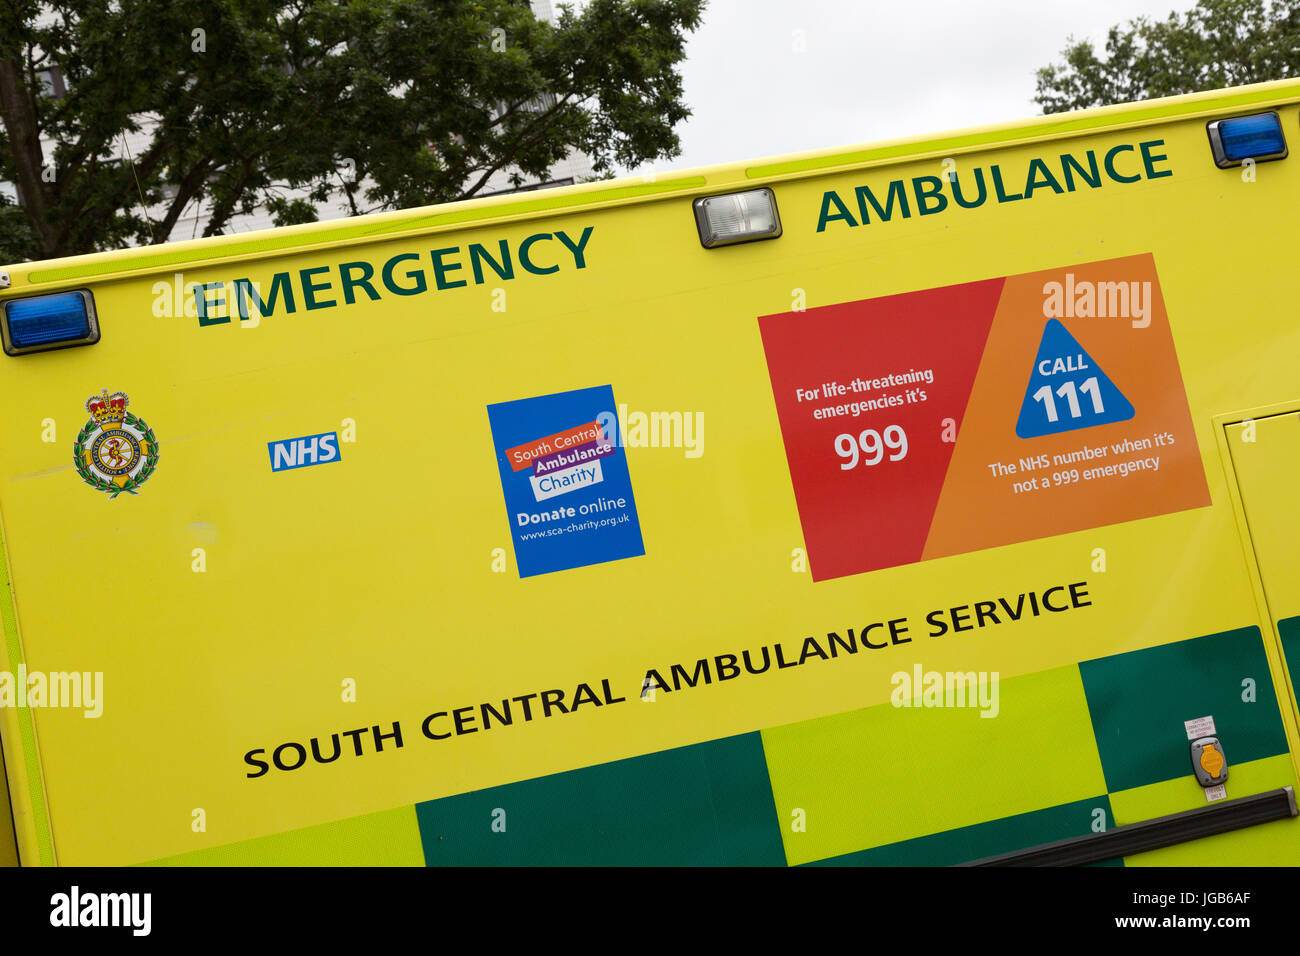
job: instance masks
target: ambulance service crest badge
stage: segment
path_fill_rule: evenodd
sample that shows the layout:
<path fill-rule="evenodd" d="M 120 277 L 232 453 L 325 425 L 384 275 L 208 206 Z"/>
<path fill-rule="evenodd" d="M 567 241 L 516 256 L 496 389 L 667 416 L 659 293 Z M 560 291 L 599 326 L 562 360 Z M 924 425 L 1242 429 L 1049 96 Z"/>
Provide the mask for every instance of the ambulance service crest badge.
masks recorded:
<path fill-rule="evenodd" d="M 124 392 L 110 392 L 106 388 L 98 395 L 92 395 L 84 405 L 91 416 L 77 436 L 74 445 L 74 460 L 78 473 L 84 482 L 114 498 L 123 492 L 138 494 L 138 489 L 153 473 L 157 466 L 159 454 L 158 442 L 153 431 L 146 422 L 128 411 L 129 399 Z"/>

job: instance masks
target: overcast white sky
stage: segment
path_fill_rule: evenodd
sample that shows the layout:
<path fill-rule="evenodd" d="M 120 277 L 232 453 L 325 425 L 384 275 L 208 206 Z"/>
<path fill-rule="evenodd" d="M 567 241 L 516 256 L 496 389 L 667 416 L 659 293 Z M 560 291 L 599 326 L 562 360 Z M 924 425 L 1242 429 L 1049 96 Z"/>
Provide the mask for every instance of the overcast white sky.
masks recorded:
<path fill-rule="evenodd" d="M 1068 37 L 1091 38 L 1101 48 L 1108 27 L 1140 15 L 1163 19 L 1173 10 L 1186 11 L 1194 0 L 905 0 L 710 0 L 701 28 L 690 39 L 683 73 L 686 101 L 694 115 L 678 127 L 683 151 L 677 159 L 656 164 L 657 169 L 681 168 L 942 131 L 1033 116 L 1040 112 L 1033 102 L 1036 68 L 1059 60 Z M 805 52 L 794 52 L 796 30 L 802 31 Z"/>

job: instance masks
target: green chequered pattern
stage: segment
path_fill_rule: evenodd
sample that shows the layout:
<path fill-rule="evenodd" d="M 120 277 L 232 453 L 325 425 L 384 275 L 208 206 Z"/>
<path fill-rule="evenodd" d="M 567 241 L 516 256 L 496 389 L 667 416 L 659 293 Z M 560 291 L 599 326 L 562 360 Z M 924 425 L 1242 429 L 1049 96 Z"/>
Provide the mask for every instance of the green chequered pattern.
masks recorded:
<path fill-rule="evenodd" d="M 761 731 L 761 747 L 752 734 L 422 804 L 418 808 L 429 863 L 820 863 L 846 865 L 944 865 L 1011 851 L 1089 832 L 1100 808 L 1108 827 L 1204 805 L 1204 795 L 1191 774 L 1183 720 L 1213 714 L 1231 763 L 1230 797 L 1287 785 L 1290 761 L 1259 631 L 1253 626 L 1000 681 L 997 718 L 983 719 L 978 708 L 898 708 L 887 704 Z M 729 801 L 713 800 L 712 747 L 724 753 L 744 741 L 746 759 L 733 756 Z M 1243 850 L 1233 860 L 1250 860 L 1259 837 L 1228 837 L 1218 843 Z M 505 809 L 511 838 L 490 831 L 491 814 Z M 1164 780 L 1163 799 L 1149 805 L 1139 794 Z M 1255 680 L 1255 701 L 1242 701 L 1242 680 Z M 1123 810 L 1110 800 L 1122 790 Z M 524 832 L 513 833 L 520 813 Z"/>
<path fill-rule="evenodd" d="M 950 866 L 1112 828 L 1115 824 L 1108 796 L 1102 793 L 1097 797 L 968 826 L 843 855 L 807 864 L 811 866 Z M 1116 859 L 1102 865 L 1122 866 L 1124 861 Z"/>
<path fill-rule="evenodd" d="M 1188 777 L 1191 771 L 1184 721 L 1212 714 L 1230 766 L 1289 752 L 1259 628 L 1248 627 L 1085 662 L 1079 664 L 1109 793 L 1113 793 L 1167 780 Z M 1244 700 L 1243 681 L 1254 681 L 1254 701 Z"/>
<path fill-rule="evenodd" d="M 421 866 L 424 862 L 414 808 L 409 806 L 193 852 L 154 861 L 151 866 Z"/>
<path fill-rule="evenodd" d="M 428 865 L 619 865 L 660 866 L 718 865 L 737 866 L 784 864 L 761 741 L 757 732 L 417 804 L 416 810 Z"/>
<path fill-rule="evenodd" d="M 1258 627 L 1247 627 L 999 681 L 995 718 L 983 718 L 979 707 L 897 707 L 887 704 L 603 764 L 162 860 L 158 864 L 623 865 L 949 865 L 1008 852 L 1205 805 L 1205 796 L 1193 777 L 1183 720 L 1212 715 L 1229 761 L 1228 797 L 1238 797 L 1297 784 Z M 1114 861 L 1132 865 L 1300 864 L 1300 820 L 1281 821 Z M 1286 650 L 1300 652 L 1300 617 L 1282 623 Z M 1255 700 L 1243 701 L 1243 680 L 1254 680 Z"/>

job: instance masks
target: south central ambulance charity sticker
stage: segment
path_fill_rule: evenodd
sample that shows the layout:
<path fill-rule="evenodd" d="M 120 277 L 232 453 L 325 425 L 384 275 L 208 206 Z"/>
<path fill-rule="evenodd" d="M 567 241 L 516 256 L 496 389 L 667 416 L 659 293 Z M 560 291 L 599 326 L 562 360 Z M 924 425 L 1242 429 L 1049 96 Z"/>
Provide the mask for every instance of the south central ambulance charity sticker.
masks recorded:
<path fill-rule="evenodd" d="M 97 490 L 107 493 L 111 500 L 123 492 L 138 494 L 138 489 L 153 473 L 157 466 L 159 455 L 158 441 L 148 423 L 127 411 L 130 399 L 123 391 L 109 393 L 105 388 L 100 395 L 92 395 L 84 405 L 91 416 L 74 441 L 74 463 L 82 480 Z"/>
<path fill-rule="evenodd" d="M 526 577 L 643 555 L 644 549 L 625 452 L 618 430 L 612 386 L 608 385 L 489 405 L 487 409 L 520 577 Z"/>

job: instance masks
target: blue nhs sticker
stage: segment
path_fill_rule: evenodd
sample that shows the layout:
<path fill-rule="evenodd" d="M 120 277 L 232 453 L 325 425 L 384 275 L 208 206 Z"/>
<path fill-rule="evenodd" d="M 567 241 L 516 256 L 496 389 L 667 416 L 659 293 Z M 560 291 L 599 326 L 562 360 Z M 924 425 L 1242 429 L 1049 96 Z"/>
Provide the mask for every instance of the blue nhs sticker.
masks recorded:
<path fill-rule="evenodd" d="M 304 437 L 285 439 L 268 443 L 272 471 L 276 472 L 342 460 L 336 431 Z"/>

